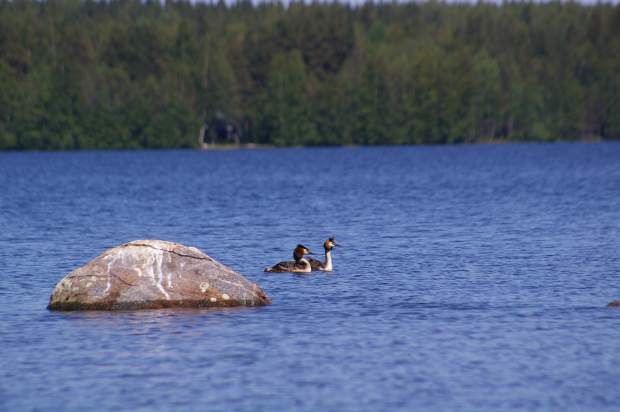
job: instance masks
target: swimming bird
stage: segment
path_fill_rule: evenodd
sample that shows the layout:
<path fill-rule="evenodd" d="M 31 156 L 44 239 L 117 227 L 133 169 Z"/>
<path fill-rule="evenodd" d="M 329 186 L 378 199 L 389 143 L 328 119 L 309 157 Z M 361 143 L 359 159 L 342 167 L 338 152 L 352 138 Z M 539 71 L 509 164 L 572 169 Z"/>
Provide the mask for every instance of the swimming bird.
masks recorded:
<path fill-rule="evenodd" d="M 308 248 L 300 244 L 299 243 L 295 249 L 294 248 L 293 255 L 294 261 L 286 261 L 280 262 L 273 266 L 264 269 L 265 272 L 281 272 L 304 273 L 309 273 L 312 269 L 310 264 L 307 259 L 304 258 L 304 255 L 308 254 L 312 254 Z"/>
<path fill-rule="evenodd" d="M 322 271 L 331 272 L 333 269 L 332 259 L 331 254 L 331 250 L 337 245 L 334 238 L 332 236 L 324 242 L 325 256 L 325 260 L 322 262 L 316 259 L 310 258 L 307 259 L 311 265 L 311 269 L 315 271 Z"/>

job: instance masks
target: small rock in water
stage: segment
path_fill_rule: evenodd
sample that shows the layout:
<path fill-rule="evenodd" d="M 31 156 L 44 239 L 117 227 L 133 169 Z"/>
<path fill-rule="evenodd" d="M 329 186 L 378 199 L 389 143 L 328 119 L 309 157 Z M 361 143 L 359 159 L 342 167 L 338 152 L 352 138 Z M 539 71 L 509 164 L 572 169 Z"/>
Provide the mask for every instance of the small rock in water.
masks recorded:
<path fill-rule="evenodd" d="M 50 299 L 48 310 L 112 310 L 181 307 L 257 306 L 271 304 L 270 300 L 260 287 L 248 281 L 241 275 L 216 261 L 198 249 L 175 243 L 157 240 L 136 240 L 108 250 L 84 266 L 71 272 L 57 284 Z"/>
<path fill-rule="evenodd" d="M 606 306 L 609 307 L 620 307 L 620 300 L 616 300 L 611 302 Z"/>

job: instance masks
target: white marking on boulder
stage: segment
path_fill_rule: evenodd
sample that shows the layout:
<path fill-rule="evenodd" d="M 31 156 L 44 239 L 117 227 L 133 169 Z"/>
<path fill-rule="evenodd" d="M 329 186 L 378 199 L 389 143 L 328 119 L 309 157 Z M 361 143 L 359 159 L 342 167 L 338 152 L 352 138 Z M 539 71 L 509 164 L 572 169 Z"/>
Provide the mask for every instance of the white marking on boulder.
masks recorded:
<path fill-rule="evenodd" d="M 218 300 L 214 297 L 211 297 L 210 300 L 211 302 L 215 302 Z"/>
<path fill-rule="evenodd" d="M 208 282 L 204 282 L 202 283 L 201 283 L 199 287 L 200 287 L 201 292 L 204 293 L 208 290 L 210 286 Z"/>
<path fill-rule="evenodd" d="M 170 272 L 168 272 L 167 276 L 168 284 L 168 288 L 172 289 L 173 288 L 172 281 L 172 273 Z M 168 257 L 168 263 L 170 263 L 172 262 L 172 258 L 171 254 L 168 253 L 167 255 Z"/>
<path fill-rule="evenodd" d="M 227 300 L 231 299 L 230 298 L 229 295 L 228 295 L 224 293 L 223 295 L 222 293 L 222 299 Z"/>
<path fill-rule="evenodd" d="M 108 293 L 111 287 L 111 266 L 117 261 L 118 257 L 118 255 L 117 255 L 110 259 L 109 260 L 107 266 L 107 281 L 106 288 L 103 293 L 105 294 Z M 111 256 L 109 255 L 106 257 L 108 258 Z"/>
<path fill-rule="evenodd" d="M 163 251 L 159 250 L 155 250 L 153 257 L 153 260 L 151 268 L 153 280 L 155 283 L 156 287 L 160 290 L 167 300 L 170 300 L 170 297 L 163 287 L 162 282 L 163 284 L 163 274 L 162 265 Z"/>

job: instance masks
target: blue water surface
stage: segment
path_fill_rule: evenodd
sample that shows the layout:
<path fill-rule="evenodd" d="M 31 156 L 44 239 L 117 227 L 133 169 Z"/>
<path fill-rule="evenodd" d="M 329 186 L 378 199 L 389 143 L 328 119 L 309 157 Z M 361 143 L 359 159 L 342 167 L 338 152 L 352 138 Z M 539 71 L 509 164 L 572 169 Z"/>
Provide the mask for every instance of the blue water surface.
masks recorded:
<path fill-rule="evenodd" d="M 183 411 L 617 411 L 620 406 L 620 310 L 605 307 L 608 302 L 620 298 L 620 143 L 573 144 L 569 143 L 427 147 L 286 149 L 246 151 L 179 151 L 0 153 L 0 410 L 7 411 Z M 153 310 L 122 312 L 50 312 L 45 309 L 53 288 L 61 278 L 109 248 L 133 239 L 165 239 L 197 247 L 261 285 L 274 302 L 270 307 L 221 310 Z M 263 273 L 263 267 L 288 258 L 297 242 L 319 250 L 326 237 L 334 235 L 342 246 L 334 252 L 335 272 L 300 275 Z"/>

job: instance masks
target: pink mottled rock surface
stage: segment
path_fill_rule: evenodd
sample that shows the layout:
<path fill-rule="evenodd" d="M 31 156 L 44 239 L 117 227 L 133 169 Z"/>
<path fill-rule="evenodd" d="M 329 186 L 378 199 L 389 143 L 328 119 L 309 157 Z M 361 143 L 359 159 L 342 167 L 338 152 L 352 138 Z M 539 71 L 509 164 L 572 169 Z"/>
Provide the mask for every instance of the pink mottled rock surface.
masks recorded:
<path fill-rule="evenodd" d="M 48 310 L 112 310 L 181 307 L 210 307 L 257 306 L 271 304 L 270 300 L 260 287 L 250 282 L 238 273 L 216 261 L 196 248 L 159 240 L 136 240 L 108 250 L 84 266 L 71 272 L 57 284 L 51 296 Z"/>

